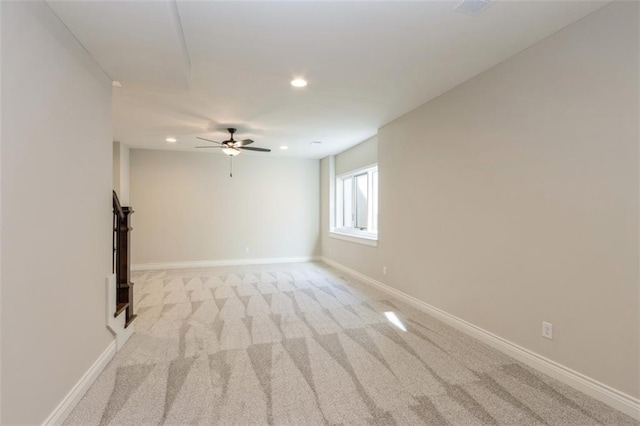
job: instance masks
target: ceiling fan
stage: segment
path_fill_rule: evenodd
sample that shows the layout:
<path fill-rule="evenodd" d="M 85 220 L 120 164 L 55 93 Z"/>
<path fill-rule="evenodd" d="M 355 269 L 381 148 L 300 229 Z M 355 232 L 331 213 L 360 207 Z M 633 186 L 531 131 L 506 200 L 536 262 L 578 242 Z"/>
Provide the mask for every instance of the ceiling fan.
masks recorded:
<path fill-rule="evenodd" d="M 196 138 L 198 139 L 217 144 L 219 145 L 198 146 L 195 148 L 220 148 L 224 153 L 230 157 L 230 177 L 233 177 L 233 165 L 232 161 L 233 157 L 240 154 L 244 150 L 263 152 L 270 152 L 270 149 L 253 147 L 246 146 L 253 143 L 253 140 L 249 139 L 238 141 L 234 139 L 234 134 L 237 129 L 233 128 L 229 128 L 227 129 L 230 134 L 230 139 L 220 142 L 198 137 Z"/>
<path fill-rule="evenodd" d="M 234 134 L 237 130 L 234 128 L 229 128 L 227 129 L 230 134 L 230 139 L 222 142 L 219 142 L 199 137 L 196 138 L 198 139 L 217 144 L 213 146 L 198 146 L 195 148 L 220 148 L 226 154 L 232 157 L 240 154 L 241 150 L 245 150 L 263 152 L 270 152 L 270 149 L 254 147 L 250 147 L 246 146 L 253 143 L 254 141 L 250 139 L 240 140 L 234 140 Z"/>

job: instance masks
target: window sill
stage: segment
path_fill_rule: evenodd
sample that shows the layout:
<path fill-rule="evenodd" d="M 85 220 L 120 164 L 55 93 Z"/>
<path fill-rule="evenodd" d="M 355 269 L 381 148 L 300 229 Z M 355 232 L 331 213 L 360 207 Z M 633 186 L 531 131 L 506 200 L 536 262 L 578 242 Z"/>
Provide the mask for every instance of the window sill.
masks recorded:
<path fill-rule="evenodd" d="M 377 237 L 372 236 L 368 236 L 353 234 L 334 230 L 329 232 L 329 237 L 342 240 L 360 244 L 374 247 L 378 247 L 378 241 Z"/>

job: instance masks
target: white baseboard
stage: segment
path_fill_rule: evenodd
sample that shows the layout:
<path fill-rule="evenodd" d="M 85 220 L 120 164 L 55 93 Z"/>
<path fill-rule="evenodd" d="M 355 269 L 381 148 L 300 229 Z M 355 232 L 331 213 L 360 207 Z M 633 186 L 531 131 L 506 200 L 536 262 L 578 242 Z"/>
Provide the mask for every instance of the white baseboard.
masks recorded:
<path fill-rule="evenodd" d="M 116 342 L 114 339 L 105 350 L 69 392 L 43 423 L 43 425 L 61 425 L 73 409 L 86 393 L 97 378 L 116 353 Z"/>
<path fill-rule="evenodd" d="M 461 331 L 520 361 L 529 366 L 558 380 L 626 414 L 640 421 L 640 400 L 632 396 L 611 387 L 585 375 L 525 348 L 444 311 L 361 273 L 325 257 L 320 257 L 323 262 L 352 276 L 436 318 Z"/>
<path fill-rule="evenodd" d="M 302 257 L 263 258 L 245 259 L 233 259 L 219 260 L 197 261 L 177 262 L 157 263 L 135 264 L 131 266 L 131 271 L 159 270 L 172 269 L 201 268 L 227 266 L 254 265 L 288 263 L 297 263 L 318 260 L 320 257 L 312 256 L 304 256 Z"/>

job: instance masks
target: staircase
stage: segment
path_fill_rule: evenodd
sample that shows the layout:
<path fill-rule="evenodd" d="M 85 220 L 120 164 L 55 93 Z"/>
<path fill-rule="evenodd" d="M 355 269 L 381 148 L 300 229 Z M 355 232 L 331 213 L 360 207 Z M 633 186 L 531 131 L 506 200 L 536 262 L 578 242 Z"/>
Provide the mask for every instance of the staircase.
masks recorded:
<path fill-rule="evenodd" d="M 113 190 L 113 247 L 112 274 L 107 280 L 107 325 L 117 337 L 117 348 L 120 349 L 133 332 L 132 324 L 136 317 L 134 313 L 134 299 L 133 288 L 134 284 L 130 280 L 130 233 L 132 229 L 130 225 L 130 216 L 135 211 L 130 207 L 122 206 L 116 194 Z"/>

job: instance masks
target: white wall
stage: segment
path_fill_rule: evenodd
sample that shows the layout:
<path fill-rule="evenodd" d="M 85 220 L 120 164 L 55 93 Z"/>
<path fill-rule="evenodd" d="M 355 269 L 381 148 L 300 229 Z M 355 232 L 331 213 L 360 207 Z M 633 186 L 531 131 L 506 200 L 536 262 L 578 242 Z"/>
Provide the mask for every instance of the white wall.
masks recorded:
<path fill-rule="evenodd" d="M 367 246 L 354 242 L 329 237 L 330 224 L 329 203 L 330 160 L 327 156 L 320 162 L 321 182 L 321 247 L 323 256 L 330 258 L 372 277 L 376 276 L 380 267 L 379 251 L 377 247 Z M 378 162 L 378 137 L 374 136 L 340 153 L 335 156 L 335 176 L 374 164 Z M 383 210 L 382 205 L 379 210 Z"/>
<path fill-rule="evenodd" d="M 2 135 L 2 83 L 2 37 L 2 6 L 0 3 L 0 237 L 2 234 L 2 199 L 1 195 L 2 175 L 2 162 L 1 157 Z M 2 325 L 2 316 L 1 312 L 2 302 L 2 255 L 1 257 L 2 249 L 2 238 L 0 238 L 0 424 L 2 421 L 2 385 L 1 387 L 2 379 Z"/>
<path fill-rule="evenodd" d="M 107 78 L 44 2 L 2 2 L 2 156 L 1 160 L 2 274 L 2 424 L 41 424 L 113 340 L 105 325 L 105 279 L 111 268 L 111 84 Z"/>
<path fill-rule="evenodd" d="M 378 249 L 352 244 L 346 248 L 324 245 L 322 254 L 506 339 L 633 396 L 640 396 L 639 382 L 638 205 L 638 152 L 639 86 L 638 3 L 617 1 L 378 130 L 380 195 Z M 555 323 L 554 341 L 541 338 L 541 321 Z M 323 164 L 323 210 L 328 196 L 325 160 Z M 381 266 L 387 265 L 388 276 L 382 276 Z"/>
<path fill-rule="evenodd" d="M 133 149 L 130 157 L 131 189 L 131 205 L 133 209 L 132 264 L 296 257 L 312 256 L 319 253 L 319 171 L 318 160 L 297 159 L 243 154 L 233 159 L 233 178 L 229 177 L 229 157 L 218 154 L 177 152 Z"/>
<path fill-rule="evenodd" d="M 377 151 L 377 136 L 374 136 L 340 153 L 335 156 L 335 174 L 338 175 L 349 172 L 377 163 L 378 154 Z"/>
<path fill-rule="evenodd" d="M 126 206 L 130 204 L 130 148 L 126 145 L 120 144 L 120 179 L 119 197 L 121 197 L 121 202 Z"/>
<path fill-rule="evenodd" d="M 120 202 L 124 206 L 128 206 L 130 202 L 130 148 L 126 145 L 122 143 L 114 141 L 113 144 L 113 190 L 115 190 Z"/>

